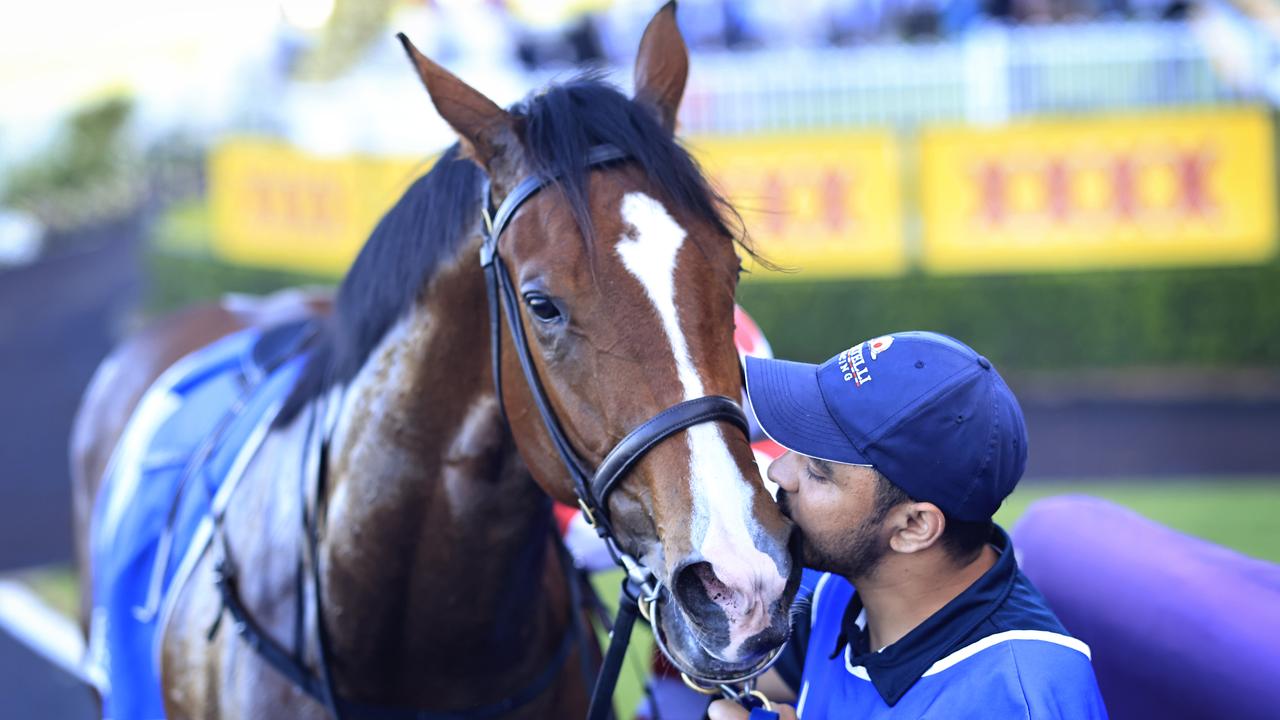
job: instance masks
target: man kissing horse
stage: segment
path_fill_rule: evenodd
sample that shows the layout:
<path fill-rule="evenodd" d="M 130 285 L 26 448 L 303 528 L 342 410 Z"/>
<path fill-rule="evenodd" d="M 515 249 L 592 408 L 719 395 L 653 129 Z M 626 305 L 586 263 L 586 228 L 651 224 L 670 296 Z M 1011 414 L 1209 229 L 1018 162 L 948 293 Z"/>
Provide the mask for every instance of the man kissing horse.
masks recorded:
<path fill-rule="evenodd" d="M 734 294 L 741 263 L 731 210 L 672 136 L 689 60 L 669 3 L 649 23 L 637 54 L 634 98 L 590 77 L 557 84 L 506 111 L 403 42 L 436 108 L 461 137 L 382 219 L 343 280 L 331 313 L 275 328 L 225 309 L 207 308 L 164 322 L 128 341 L 105 362 L 85 397 L 72 445 L 83 578 L 93 597 L 87 619 L 93 658 L 100 662 L 106 710 L 115 718 L 411 717 L 415 718 L 582 717 L 599 649 L 581 633 L 571 574 L 552 534 L 551 499 L 585 507 L 642 591 L 658 640 L 675 666 L 710 684 L 751 675 L 773 656 L 788 634 L 787 611 L 798 580 L 787 549 L 792 530 L 761 484 L 738 407 L 740 371 L 732 339 Z"/>

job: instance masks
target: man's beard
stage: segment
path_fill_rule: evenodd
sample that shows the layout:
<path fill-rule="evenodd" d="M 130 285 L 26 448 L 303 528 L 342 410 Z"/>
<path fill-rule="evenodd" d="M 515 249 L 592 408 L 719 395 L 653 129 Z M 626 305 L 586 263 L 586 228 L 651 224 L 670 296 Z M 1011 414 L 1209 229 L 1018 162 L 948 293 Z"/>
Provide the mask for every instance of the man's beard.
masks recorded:
<path fill-rule="evenodd" d="M 806 567 L 825 572 L 832 572 L 850 579 L 865 578 L 873 572 L 888 551 L 888 544 L 882 536 L 881 525 L 889 508 L 877 508 L 856 526 L 842 534 L 832 542 L 822 542 L 813 538 L 797 523 L 801 544 L 801 562 Z M 791 518 L 788 493 L 779 491 L 777 502 L 783 514 Z"/>

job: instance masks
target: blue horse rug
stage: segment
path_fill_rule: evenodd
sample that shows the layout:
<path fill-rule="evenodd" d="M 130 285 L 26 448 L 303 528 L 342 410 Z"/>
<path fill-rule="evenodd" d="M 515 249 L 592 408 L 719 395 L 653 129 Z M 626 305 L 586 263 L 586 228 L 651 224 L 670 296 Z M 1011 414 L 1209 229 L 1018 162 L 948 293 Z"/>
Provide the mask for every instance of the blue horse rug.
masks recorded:
<path fill-rule="evenodd" d="M 246 330 L 224 338 L 180 360 L 157 380 L 140 402 L 115 451 L 95 505 L 89 538 L 93 565 L 93 604 L 88 669 L 102 691 L 104 717 L 119 720 L 157 720 L 164 717 L 159 674 L 159 643 L 170 590 L 177 590 L 208 544 L 213 532 L 213 514 L 224 506 L 242 471 L 261 443 L 306 360 L 299 349 L 310 335 L 311 324 L 295 323 L 268 331 Z"/>

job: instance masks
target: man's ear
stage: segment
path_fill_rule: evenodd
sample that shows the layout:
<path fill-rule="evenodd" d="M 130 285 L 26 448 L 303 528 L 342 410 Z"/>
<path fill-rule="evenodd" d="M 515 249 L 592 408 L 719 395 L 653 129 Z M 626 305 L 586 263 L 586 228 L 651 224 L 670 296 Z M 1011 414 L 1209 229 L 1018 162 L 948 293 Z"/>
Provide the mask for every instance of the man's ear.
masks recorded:
<path fill-rule="evenodd" d="M 895 551 L 903 554 L 921 552 L 938 543 L 945 529 L 945 516 L 937 506 L 928 502 L 910 502 L 901 505 L 893 511 L 892 525 L 893 531 L 890 537 L 890 547 Z"/>
<path fill-rule="evenodd" d="M 493 182 L 498 183 L 507 175 L 518 173 L 523 154 L 519 141 L 519 120 L 488 98 L 433 61 L 421 54 L 404 34 L 397 35 L 426 88 L 433 103 L 440 114 L 459 135 L 467 155 L 485 168 Z"/>
<path fill-rule="evenodd" d="M 675 20 L 675 4 L 673 0 L 662 7 L 649 23 L 641 39 L 634 72 L 635 90 L 635 99 L 654 110 L 661 124 L 668 130 L 674 132 L 678 109 L 686 84 L 689 64 L 688 51 Z"/>

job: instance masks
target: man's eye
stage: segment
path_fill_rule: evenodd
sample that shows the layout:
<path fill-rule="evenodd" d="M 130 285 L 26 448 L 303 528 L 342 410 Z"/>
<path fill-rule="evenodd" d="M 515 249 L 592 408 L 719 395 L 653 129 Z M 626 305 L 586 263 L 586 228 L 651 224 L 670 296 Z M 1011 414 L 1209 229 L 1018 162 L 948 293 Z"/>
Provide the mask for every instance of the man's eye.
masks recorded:
<path fill-rule="evenodd" d="M 825 482 L 829 479 L 809 465 L 805 465 L 805 470 L 810 479 L 819 482 Z"/>
<path fill-rule="evenodd" d="M 560 318 L 561 314 L 554 302 L 544 295 L 537 293 L 525 293 L 524 298 L 525 302 L 531 314 L 536 318 L 544 322 L 550 322 Z"/>

